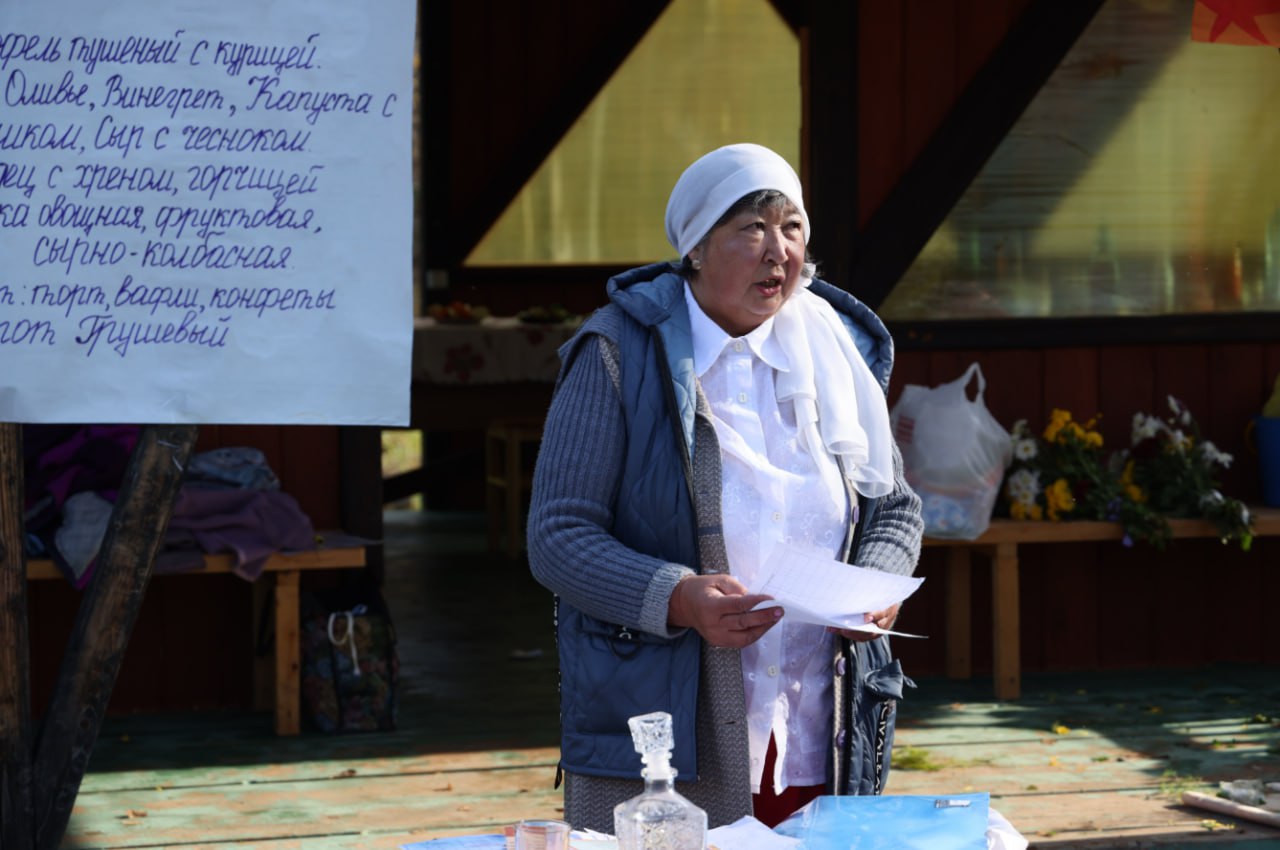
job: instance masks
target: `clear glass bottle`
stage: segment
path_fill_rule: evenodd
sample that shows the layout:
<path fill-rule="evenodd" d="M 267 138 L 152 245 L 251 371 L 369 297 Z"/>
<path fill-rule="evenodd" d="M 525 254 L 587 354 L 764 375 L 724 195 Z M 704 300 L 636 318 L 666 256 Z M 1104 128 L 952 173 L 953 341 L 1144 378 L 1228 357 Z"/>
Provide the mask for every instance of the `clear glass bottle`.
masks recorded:
<path fill-rule="evenodd" d="M 664 711 L 629 718 L 629 723 L 635 747 L 642 757 L 645 786 L 643 793 L 614 807 L 614 824 L 619 850 L 704 850 L 706 844 L 707 814 L 674 790 L 674 781 L 677 771 L 669 764 L 673 746 L 672 717 Z"/>

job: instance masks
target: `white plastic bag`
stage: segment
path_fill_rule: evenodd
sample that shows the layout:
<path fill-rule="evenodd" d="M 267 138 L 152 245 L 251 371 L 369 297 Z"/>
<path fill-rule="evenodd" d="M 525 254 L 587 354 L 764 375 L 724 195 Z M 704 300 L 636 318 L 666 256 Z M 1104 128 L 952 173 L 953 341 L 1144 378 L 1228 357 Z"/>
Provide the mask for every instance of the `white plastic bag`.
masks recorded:
<path fill-rule="evenodd" d="M 906 479 L 922 500 L 926 535 L 939 538 L 976 539 L 986 530 L 1012 450 L 1010 435 L 986 409 L 983 397 L 987 383 L 976 361 L 957 380 L 931 388 L 917 385 L 906 386 L 890 414 L 893 432 L 903 455 Z M 976 375 L 978 388 L 973 400 L 968 399 L 967 386 Z"/>

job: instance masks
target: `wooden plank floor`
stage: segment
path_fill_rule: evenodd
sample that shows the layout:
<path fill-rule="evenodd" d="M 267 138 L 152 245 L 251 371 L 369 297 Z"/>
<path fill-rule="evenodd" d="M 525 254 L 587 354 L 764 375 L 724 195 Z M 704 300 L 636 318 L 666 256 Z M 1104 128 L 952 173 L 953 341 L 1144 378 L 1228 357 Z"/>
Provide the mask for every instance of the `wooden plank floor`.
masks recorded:
<path fill-rule="evenodd" d="M 108 718 L 95 750 L 63 846 L 69 850 L 172 847 L 217 850 L 393 850 L 403 844 L 447 835 L 494 832 L 519 817 L 557 815 L 562 798 L 553 785 L 557 755 L 556 670 L 549 595 L 529 578 L 526 565 L 484 552 L 480 517 L 388 513 L 386 594 L 400 637 L 403 694 L 399 732 L 378 734 L 276 738 L 267 713 Z M 903 704 L 889 793 L 992 792 L 994 805 L 1040 848 L 1159 848 L 1163 850 L 1279 850 L 1280 832 L 1180 807 L 1171 794 L 1221 779 L 1265 776 L 1280 781 L 1280 670 L 1255 667 L 1142 673 L 1028 675 L 1023 700 L 992 703 L 990 680 L 923 679 Z"/>

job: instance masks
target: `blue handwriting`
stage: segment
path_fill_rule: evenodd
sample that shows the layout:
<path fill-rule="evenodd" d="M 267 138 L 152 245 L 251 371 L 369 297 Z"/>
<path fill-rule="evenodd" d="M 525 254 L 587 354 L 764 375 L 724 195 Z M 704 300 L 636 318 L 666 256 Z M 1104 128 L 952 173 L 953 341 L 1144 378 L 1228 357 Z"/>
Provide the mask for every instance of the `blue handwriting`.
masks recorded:
<path fill-rule="evenodd" d="M 181 46 L 180 36 L 185 30 L 177 30 L 172 39 L 158 39 L 146 36 L 128 36 L 122 39 L 115 39 L 99 37 L 87 38 L 78 35 L 70 39 L 69 60 L 81 63 L 86 74 L 92 75 L 98 63 L 128 65 L 164 65 L 176 63 Z"/>
<path fill-rule="evenodd" d="M 69 318 L 73 310 L 77 308 L 107 305 L 106 293 L 100 286 L 75 284 L 36 284 L 31 287 L 29 303 L 36 306 L 63 308 L 65 317 Z"/>
<path fill-rule="evenodd" d="M 0 70 L 7 70 L 10 62 L 15 59 L 27 62 L 56 62 L 62 59 L 60 38 L 43 39 L 40 35 L 21 33 L 0 33 Z"/>
<path fill-rule="evenodd" d="M 132 345 L 184 345 L 223 349 L 230 328 L 224 323 L 228 321 L 226 317 L 215 320 L 222 326 L 198 322 L 196 310 L 188 310 L 180 321 L 143 322 L 119 320 L 109 314 L 91 314 L 81 319 L 78 326 L 84 333 L 74 338 L 76 343 L 87 346 L 86 357 L 91 356 L 100 342 L 104 342 L 123 359 Z"/>
<path fill-rule="evenodd" d="M 279 89 L 280 78 L 276 76 L 255 76 L 248 79 L 248 85 L 258 87 L 252 99 L 245 108 L 251 111 L 259 108 L 272 111 L 305 112 L 307 124 L 315 125 L 321 114 L 336 112 L 368 114 L 372 96 L 367 93 L 352 94 L 345 92 Z"/>
<path fill-rule="evenodd" d="M 28 81 L 27 75 L 19 68 L 15 68 L 10 74 L 5 84 L 4 101 L 8 106 L 33 106 L 64 105 L 68 104 L 82 107 L 87 105 L 84 99 L 89 88 L 88 84 L 83 83 L 76 85 L 74 71 L 67 70 L 57 84 Z"/>
<path fill-rule="evenodd" d="M 0 321 L 0 345 L 18 345 L 22 344 L 33 345 L 42 343 L 48 346 L 55 345 L 56 335 L 52 325 L 49 321 L 43 320 L 34 322 L 23 317 L 14 321 L 6 320 Z"/>

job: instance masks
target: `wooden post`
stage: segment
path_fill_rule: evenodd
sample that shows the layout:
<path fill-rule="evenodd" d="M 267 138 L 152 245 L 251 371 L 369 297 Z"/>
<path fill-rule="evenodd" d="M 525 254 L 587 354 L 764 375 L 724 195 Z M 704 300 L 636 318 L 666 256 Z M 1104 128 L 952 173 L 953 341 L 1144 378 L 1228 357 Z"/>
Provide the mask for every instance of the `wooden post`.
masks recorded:
<path fill-rule="evenodd" d="M 33 777 L 36 847 L 40 850 L 56 850 L 62 839 L 150 576 L 155 556 L 160 548 L 198 429 L 193 425 L 157 425 L 144 427 L 129 462 L 102 545 L 94 576 L 82 600 L 58 676 L 53 699 L 36 746 Z"/>
<path fill-rule="evenodd" d="M 970 549 L 966 546 L 957 545 L 948 547 L 947 556 L 948 563 L 946 613 L 946 676 L 951 679 L 969 679 L 972 674 L 971 578 L 972 570 Z"/>
<path fill-rule="evenodd" d="M 0 423 L 0 847 L 15 850 L 31 850 L 34 846 L 31 746 L 31 719 L 25 559 L 23 549 L 23 462 L 20 424 Z"/>
<path fill-rule="evenodd" d="M 276 573 L 274 598 L 275 612 L 275 731 L 277 735 L 298 735 L 301 727 L 300 652 L 300 573 L 296 571 Z"/>
<path fill-rule="evenodd" d="M 1003 700 L 1019 699 L 1021 692 L 1020 663 L 1020 613 L 1019 568 L 1016 542 L 1001 542 L 996 545 L 992 566 L 992 602 L 994 626 L 993 645 L 993 673 L 997 698 Z"/>

